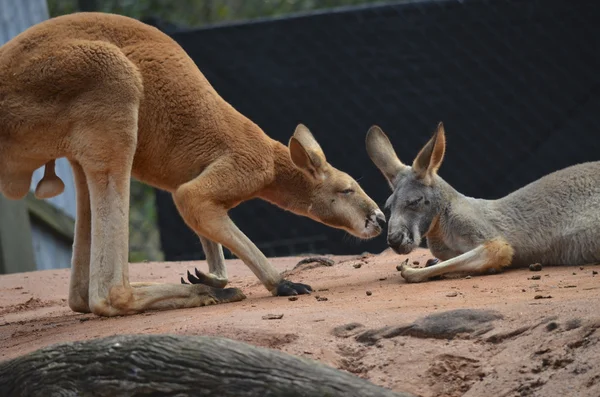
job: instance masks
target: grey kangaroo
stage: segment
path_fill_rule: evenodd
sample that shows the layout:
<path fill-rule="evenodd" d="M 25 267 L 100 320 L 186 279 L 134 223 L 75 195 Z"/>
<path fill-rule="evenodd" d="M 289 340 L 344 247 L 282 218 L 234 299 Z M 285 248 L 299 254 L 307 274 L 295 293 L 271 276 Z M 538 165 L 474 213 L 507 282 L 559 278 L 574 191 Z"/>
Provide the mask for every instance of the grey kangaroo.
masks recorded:
<path fill-rule="evenodd" d="M 388 245 L 399 254 L 408 254 L 420 244 L 422 236 L 427 237 L 427 243 L 433 255 L 442 261 L 435 265 L 418 269 L 403 265 L 400 273 L 407 282 L 421 282 L 433 277 L 451 273 L 478 274 L 500 271 L 509 266 L 524 266 L 532 263 L 578 265 L 600 262 L 600 162 L 589 162 L 571 166 L 547 175 L 497 200 L 476 199 L 459 193 L 437 174 L 444 157 L 446 141 L 443 125 L 440 121 L 433 136 L 421 150 L 411 166 L 404 165 L 398 158 L 386 134 L 377 126 L 370 127 L 366 137 L 366 146 L 368 155 L 387 180 L 393 192 L 385 204 L 391 211 L 388 227 Z"/>

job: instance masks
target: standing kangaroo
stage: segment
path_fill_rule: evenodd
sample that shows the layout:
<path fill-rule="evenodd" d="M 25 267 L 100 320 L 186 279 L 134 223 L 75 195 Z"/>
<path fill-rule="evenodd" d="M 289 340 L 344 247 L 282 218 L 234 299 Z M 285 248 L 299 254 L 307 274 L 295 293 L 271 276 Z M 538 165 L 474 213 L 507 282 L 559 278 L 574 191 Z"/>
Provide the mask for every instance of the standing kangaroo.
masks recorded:
<path fill-rule="evenodd" d="M 411 166 L 404 165 L 398 158 L 388 138 L 379 127 L 373 126 L 367 133 L 366 146 L 369 156 L 387 180 L 393 191 L 386 204 L 391 210 L 388 233 L 388 244 L 398 254 L 407 254 L 420 245 L 422 235 L 427 237 L 427 243 L 433 255 L 443 261 L 433 266 L 417 269 L 404 265 L 401 270 L 402 277 L 408 282 L 420 282 L 432 277 L 452 273 L 478 274 L 488 271 L 498 271 L 508 266 L 522 266 L 537 262 L 548 264 L 582 265 L 600 261 L 600 162 L 590 162 L 572 166 L 547 175 L 498 200 L 486 200 L 467 197 L 456 191 L 437 174 L 444 156 L 446 139 L 443 126 L 440 122 L 434 135 L 418 154 Z"/>
<path fill-rule="evenodd" d="M 62 193 L 64 186 L 54 172 L 54 159 L 66 156 L 72 166 L 77 193 L 77 212 L 68 302 L 72 310 L 106 316 L 134 314 L 148 309 L 171 309 L 242 300 L 246 296 L 237 288 L 228 288 L 222 245 L 228 248 L 248 266 L 273 295 L 294 295 L 311 292 L 310 286 L 284 280 L 263 254 L 228 217 L 228 210 L 249 199 L 260 198 L 286 209 L 365 239 L 379 235 L 386 217 L 351 177 L 328 164 L 320 146 L 306 127 L 300 124 L 286 146 L 270 138 L 255 124 L 237 111 L 218 95 L 191 59 L 175 41 L 158 30 L 128 17 L 99 13 L 77 13 L 48 20 L 26 30 L 0 48 L 0 190 L 7 198 L 20 199 L 28 193 L 33 171 L 45 164 L 45 174 L 36 189 L 36 196 L 46 198 Z M 200 280 L 190 277 L 191 284 L 130 283 L 128 273 L 128 215 L 131 176 L 155 187 L 171 192 L 178 210 L 188 226 L 199 235 L 209 266 L 209 274 L 197 273 Z"/>

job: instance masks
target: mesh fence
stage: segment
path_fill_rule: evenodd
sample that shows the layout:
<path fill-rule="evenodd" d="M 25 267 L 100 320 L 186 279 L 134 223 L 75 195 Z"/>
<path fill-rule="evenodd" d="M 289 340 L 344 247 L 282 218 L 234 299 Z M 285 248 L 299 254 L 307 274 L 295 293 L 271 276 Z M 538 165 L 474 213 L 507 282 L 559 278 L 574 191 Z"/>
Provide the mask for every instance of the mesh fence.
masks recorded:
<path fill-rule="evenodd" d="M 498 198 L 548 173 L 578 162 L 600 159 L 600 56 L 598 52 L 600 39 L 600 4 L 595 0 L 448 0 L 403 2 L 325 12 L 264 21 L 171 32 L 171 36 L 184 47 L 214 87 L 232 105 L 263 128 L 273 138 L 286 143 L 298 122 L 306 124 L 320 143 L 330 163 L 352 175 L 382 207 L 390 192 L 387 184 L 367 156 L 364 144 L 366 130 L 373 124 L 378 124 L 390 137 L 402 161 L 410 163 L 440 120 L 445 123 L 448 147 L 440 175 L 466 195 L 487 198 Z M 377 252 L 385 249 L 385 235 L 361 244 L 339 231 L 291 214 L 261 201 L 246 202 L 230 212 L 234 221 L 267 255 L 278 256 L 310 252 L 353 254 L 365 251 Z M 157 192 L 158 213 L 162 247 L 167 260 L 202 258 L 199 240 L 183 223 L 167 193 Z"/>

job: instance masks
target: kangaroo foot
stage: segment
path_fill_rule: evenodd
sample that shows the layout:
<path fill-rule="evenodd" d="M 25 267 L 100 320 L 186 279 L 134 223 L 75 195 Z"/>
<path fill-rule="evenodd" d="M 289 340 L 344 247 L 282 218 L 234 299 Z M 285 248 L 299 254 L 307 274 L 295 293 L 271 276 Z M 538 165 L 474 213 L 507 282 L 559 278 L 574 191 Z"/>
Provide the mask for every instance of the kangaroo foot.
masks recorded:
<path fill-rule="evenodd" d="M 245 295 L 240 289 L 236 288 L 213 288 L 209 294 L 214 297 L 217 303 L 228 303 L 241 301 L 246 299 Z"/>
<path fill-rule="evenodd" d="M 202 284 L 210 286 L 216 288 L 224 288 L 228 282 L 228 278 L 221 278 L 213 274 L 209 273 L 204 273 L 195 268 L 195 276 L 187 272 L 187 276 L 189 283 L 194 284 Z M 181 284 L 189 284 L 181 277 Z"/>

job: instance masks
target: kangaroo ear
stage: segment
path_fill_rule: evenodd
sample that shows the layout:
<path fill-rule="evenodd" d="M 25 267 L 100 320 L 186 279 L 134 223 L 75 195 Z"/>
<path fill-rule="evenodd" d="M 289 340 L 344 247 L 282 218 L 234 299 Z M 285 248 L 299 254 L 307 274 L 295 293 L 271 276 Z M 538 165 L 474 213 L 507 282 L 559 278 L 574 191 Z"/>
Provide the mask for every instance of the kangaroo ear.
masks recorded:
<path fill-rule="evenodd" d="M 391 188 L 394 189 L 394 182 L 401 171 L 407 167 L 398 158 L 388 137 L 378 126 L 374 125 L 368 131 L 366 137 L 366 149 L 370 158 L 376 166 L 382 173 L 387 180 Z"/>
<path fill-rule="evenodd" d="M 440 167 L 444 157 L 446 144 L 444 127 L 442 122 L 440 122 L 433 136 L 425 146 L 421 150 L 414 160 L 412 167 L 418 177 L 429 183 L 431 178 L 436 174 Z"/>
<path fill-rule="evenodd" d="M 292 162 L 303 171 L 307 173 L 312 177 L 319 180 L 324 180 L 326 176 L 326 167 L 327 163 L 326 158 L 320 146 L 308 128 L 302 124 L 299 124 L 289 142 L 288 146 Z"/>

